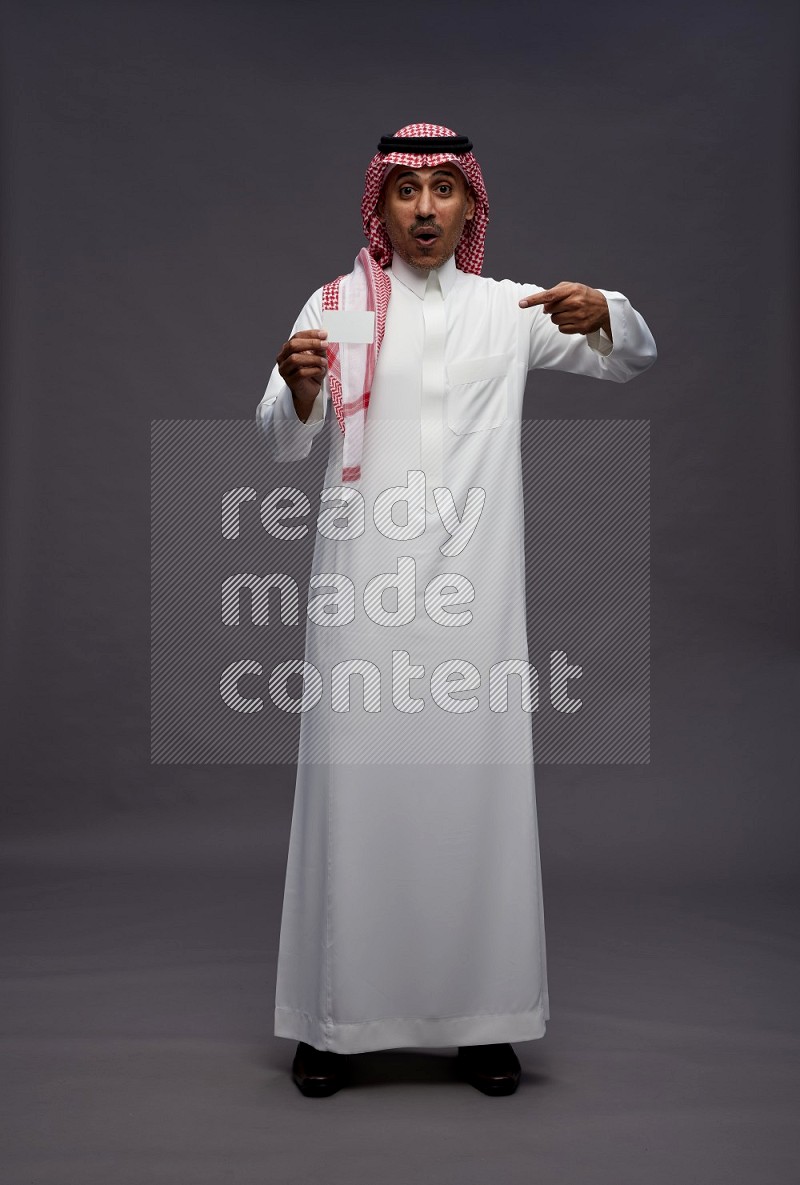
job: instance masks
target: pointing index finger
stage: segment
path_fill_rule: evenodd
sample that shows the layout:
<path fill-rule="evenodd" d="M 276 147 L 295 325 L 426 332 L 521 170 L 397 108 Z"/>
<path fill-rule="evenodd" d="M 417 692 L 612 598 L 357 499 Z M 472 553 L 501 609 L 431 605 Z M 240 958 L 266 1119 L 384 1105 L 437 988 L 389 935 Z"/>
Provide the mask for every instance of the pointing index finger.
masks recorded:
<path fill-rule="evenodd" d="M 520 307 L 525 308 L 543 304 L 555 298 L 552 290 L 547 289 L 533 295 L 522 298 L 519 302 Z"/>

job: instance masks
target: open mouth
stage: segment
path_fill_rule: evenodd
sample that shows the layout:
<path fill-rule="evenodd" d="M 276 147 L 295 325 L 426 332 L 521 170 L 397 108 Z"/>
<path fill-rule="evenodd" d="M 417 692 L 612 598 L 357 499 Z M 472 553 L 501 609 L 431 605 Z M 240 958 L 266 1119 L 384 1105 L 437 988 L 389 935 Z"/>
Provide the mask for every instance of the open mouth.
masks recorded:
<path fill-rule="evenodd" d="M 433 244 L 439 236 L 437 232 L 433 231 L 422 231 L 416 233 L 414 236 L 416 240 L 425 246 L 429 246 Z"/>

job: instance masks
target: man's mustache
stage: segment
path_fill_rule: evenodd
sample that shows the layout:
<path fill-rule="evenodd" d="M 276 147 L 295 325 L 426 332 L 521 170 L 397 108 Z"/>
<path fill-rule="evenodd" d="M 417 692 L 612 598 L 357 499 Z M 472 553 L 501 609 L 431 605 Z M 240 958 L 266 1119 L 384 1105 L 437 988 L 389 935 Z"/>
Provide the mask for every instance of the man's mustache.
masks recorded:
<path fill-rule="evenodd" d="M 443 228 L 432 221 L 418 221 L 411 229 L 411 234 L 415 237 L 422 233 L 433 234 L 440 236 L 443 234 Z"/>

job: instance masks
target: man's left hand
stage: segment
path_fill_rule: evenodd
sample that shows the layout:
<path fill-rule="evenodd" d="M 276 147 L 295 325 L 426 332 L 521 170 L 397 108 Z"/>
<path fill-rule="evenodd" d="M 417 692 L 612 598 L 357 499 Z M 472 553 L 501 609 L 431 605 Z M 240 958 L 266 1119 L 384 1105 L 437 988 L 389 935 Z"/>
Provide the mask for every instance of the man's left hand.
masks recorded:
<path fill-rule="evenodd" d="M 579 283 L 562 281 L 552 288 L 524 298 L 519 302 L 521 309 L 541 305 L 545 314 L 549 314 L 561 333 L 586 335 L 602 328 L 611 340 L 612 336 L 607 299 L 602 292 Z"/>

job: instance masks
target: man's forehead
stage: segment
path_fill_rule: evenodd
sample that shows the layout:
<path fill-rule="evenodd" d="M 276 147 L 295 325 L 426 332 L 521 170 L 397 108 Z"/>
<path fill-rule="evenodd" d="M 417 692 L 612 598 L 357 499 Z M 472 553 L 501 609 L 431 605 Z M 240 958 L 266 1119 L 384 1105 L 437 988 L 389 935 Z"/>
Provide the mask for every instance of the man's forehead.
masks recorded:
<path fill-rule="evenodd" d="M 415 177 L 421 180 L 440 174 L 454 178 L 463 177 L 463 173 L 455 164 L 444 163 L 440 165 L 415 168 L 406 165 L 395 165 L 388 174 L 386 178 L 386 183 L 394 182 L 403 177 Z"/>

